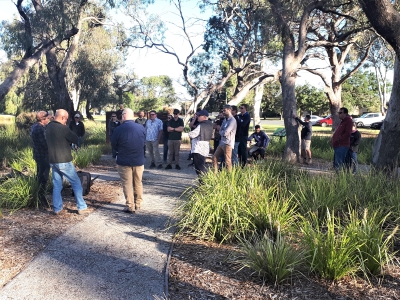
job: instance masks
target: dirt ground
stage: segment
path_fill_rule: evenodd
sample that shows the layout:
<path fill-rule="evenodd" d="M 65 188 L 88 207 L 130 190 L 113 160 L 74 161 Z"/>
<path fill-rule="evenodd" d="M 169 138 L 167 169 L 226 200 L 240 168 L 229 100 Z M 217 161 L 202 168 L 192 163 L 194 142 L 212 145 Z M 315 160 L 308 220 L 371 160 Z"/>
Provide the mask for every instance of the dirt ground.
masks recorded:
<path fill-rule="evenodd" d="M 380 278 L 372 278 L 370 282 L 356 278 L 348 278 L 335 283 L 320 280 L 312 276 L 302 275 L 293 278 L 291 282 L 275 287 L 268 282 L 264 283 L 248 270 L 237 271 L 236 267 L 229 262 L 229 256 L 235 249 L 234 245 L 220 245 L 215 243 L 199 241 L 187 236 L 180 236 L 175 241 L 169 267 L 169 299 L 400 299 L 400 268 L 398 264 L 386 270 L 385 276 Z M 0 288 L 16 275 L 53 239 L 85 217 L 77 214 L 70 188 L 64 191 L 65 205 L 68 211 L 60 216 L 55 216 L 48 212 L 29 209 L 20 210 L 10 215 L 5 212 L 0 221 Z M 120 183 L 113 181 L 103 182 L 95 181 L 90 194 L 85 198 L 91 211 L 105 203 L 111 202 L 114 197 L 113 191 Z M 115 170 L 114 161 L 103 161 L 85 170 L 96 172 Z"/>

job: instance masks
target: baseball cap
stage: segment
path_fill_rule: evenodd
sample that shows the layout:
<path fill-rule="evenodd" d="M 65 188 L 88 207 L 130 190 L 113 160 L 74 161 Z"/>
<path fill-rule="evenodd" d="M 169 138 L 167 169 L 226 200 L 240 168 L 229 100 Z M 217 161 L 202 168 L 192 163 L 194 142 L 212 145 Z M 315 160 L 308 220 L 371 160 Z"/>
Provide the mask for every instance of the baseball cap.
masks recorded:
<path fill-rule="evenodd" d="M 209 115 L 207 110 L 201 110 L 196 113 L 198 116 L 204 116 L 208 117 Z"/>
<path fill-rule="evenodd" d="M 79 119 L 80 115 L 79 114 L 75 114 L 74 118 L 75 117 L 78 117 Z"/>

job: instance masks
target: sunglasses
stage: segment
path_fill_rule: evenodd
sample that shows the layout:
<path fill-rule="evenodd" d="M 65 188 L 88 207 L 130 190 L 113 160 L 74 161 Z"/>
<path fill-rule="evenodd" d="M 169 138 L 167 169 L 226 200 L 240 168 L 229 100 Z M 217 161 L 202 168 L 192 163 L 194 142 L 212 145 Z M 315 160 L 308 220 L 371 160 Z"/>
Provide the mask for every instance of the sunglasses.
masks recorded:
<path fill-rule="evenodd" d="M 151 114 L 149 115 L 157 115 L 153 113 Z"/>

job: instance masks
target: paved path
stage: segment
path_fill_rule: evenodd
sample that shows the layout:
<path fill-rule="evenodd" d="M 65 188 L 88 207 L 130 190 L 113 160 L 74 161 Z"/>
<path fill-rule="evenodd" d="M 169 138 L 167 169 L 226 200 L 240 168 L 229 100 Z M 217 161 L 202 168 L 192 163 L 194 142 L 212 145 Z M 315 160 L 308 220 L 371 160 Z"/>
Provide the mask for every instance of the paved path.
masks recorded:
<path fill-rule="evenodd" d="M 142 209 L 133 215 L 121 212 L 125 203 L 122 190 L 118 192 L 120 198 L 115 202 L 104 206 L 92 213 L 81 222 L 72 227 L 64 234 L 51 242 L 23 271 L 4 287 L 0 291 L 0 299 L 54 299 L 163 299 L 165 295 L 165 271 L 167 258 L 171 243 L 172 232 L 165 230 L 166 224 L 180 196 L 187 186 L 191 185 L 196 177 L 193 168 L 187 168 L 186 153 L 182 157 L 182 170 L 145 170 L 143 178 L 144 188 L 144 201 L 142 205 Z M 100 175 L 99 180 L 120 180 L 117 172 L 108 172 Z"/>

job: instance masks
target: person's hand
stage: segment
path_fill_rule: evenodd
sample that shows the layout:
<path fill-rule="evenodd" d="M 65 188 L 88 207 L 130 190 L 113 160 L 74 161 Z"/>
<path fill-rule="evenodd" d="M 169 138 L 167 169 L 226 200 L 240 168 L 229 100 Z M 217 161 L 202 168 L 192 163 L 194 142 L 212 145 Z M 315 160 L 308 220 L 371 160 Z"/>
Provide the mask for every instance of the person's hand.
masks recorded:
<path fill-rule="evenodd" d="M 293 118 L 297 118 L 298 117 L 294 114 L 293 113 Z"/>

